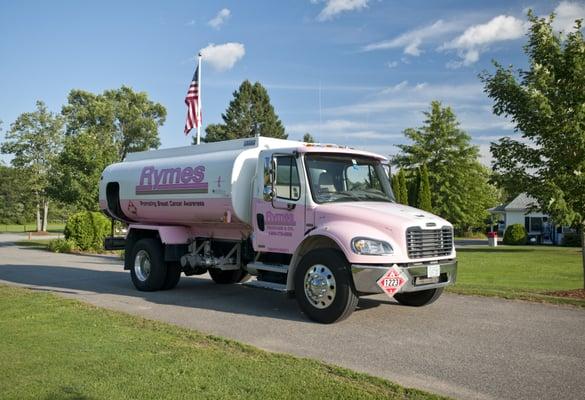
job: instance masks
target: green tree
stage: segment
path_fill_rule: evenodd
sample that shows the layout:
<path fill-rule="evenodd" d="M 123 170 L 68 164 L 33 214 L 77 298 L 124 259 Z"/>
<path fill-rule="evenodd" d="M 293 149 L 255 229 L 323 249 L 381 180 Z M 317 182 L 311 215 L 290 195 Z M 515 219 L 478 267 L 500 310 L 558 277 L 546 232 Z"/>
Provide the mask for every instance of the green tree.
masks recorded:
<path fill-rule="evenodd" d="M 432 212 L 432 204 L 431 191 L 429 177 L 428 169 L 425 164 L 421 164 L 423 165 L 418 169 L 419 180 L 417 202 L 417 208 L 430 212 Z"/>
<path fill-rule="evenodd" d="M 394 173 L 391 178 L 391 185 L 394 196 L 397 203 L 401 203 L 399 182 L 398 173 Z"/>
<path fill-rule="evenodd" d="M 144 92 L 135 92 L 129 87 L 123 86 L 119 89 L 109 90 L 100 95 L 80 90 L 72 90 L 69 95 L 67 104 L 63 107 L 62 112 L 66 126 L 66 136 L 63 149 L 56 161 L 54 171 L 51 177 L 51 196 L 65 203 L 73 204 L 79 208 L 89 210 L 97 209 L 99 179 L 104 168 L 109 164 L 120 161 L 130 152 L 148 150 L 159 146 L 158 128 L 165 122 L 166 110 L 161 104 L 152 102 Z"/>
<path fill-rule="evenodd" d="M 49 205 L 49 198 L 48 189 L 52 163 L 62 147 L 63 121 L 61 117 L 50 112 L 42 101 L 36 101 L 36 111 L 23 113 L 17 118 L 6 135 L 6 140 L 1 147 L 1 152 L 14 155 L 10 163 L 19 171 L 19 179 L 22 185 L 30 190 L 35 200 L 36 206 L 37 231 L 46 231 Z"/>
<path fill-rule="evenodd" d="M 34 200 L 27 186 L 22 183 L 22 172 L 13 167 L 10 167 L 0 164 L 0 223 L 5 224 L 24 224 L 33 220 Z"/>
<path fill-rule="evenodd" d="M 223 124 L 211 124 L 207 126 L 206 131 L 205 142 L 212 142 L 242 138 L 255 136 L 257 131 L 262 136 L 286 139 L 289 135 L 286 135 L 284 127 L 275 112 L 270 100 L 267 90 L 258 82 L 252 85 L 250 81 L 246 80 L 240 85 L 238 90 L 233 93 L 233 98 L 224 114 L 222 114 Z M 192 142 L 195 143 L 195 137 Z"/>
<path fill-rule="evenodd" d="M 84 131 L 74 136 L 66 137 L 64 147 L 55 164 L 54 172 L 51 176 L 50 194 L 54 198 L 83 210 L 97 210 L 98 204 L 99 183 L 101 174 L 105 167 L 115 162 L 120 161 L 118 157 L 117 148 L 107 135 L 96 134 L 92 131 Z"/>
<path fill-rule="evenodd" d="M 528 12 L 530 26 L 527 43 L 524 50 L 528 58 L 527 69 L 516 69 L 495 63 L 495 73 L 484 72 L 481 76 L 486 92 L 494 101 L 493 110 L 495 114 L 508 117 L 514 125 L 519 138 L 506 137 L 491 145 L 491 149 L 494 159 L 493 167 L 497 174 L 498 182 L 509 188 L 512 182 L 516 187 L 537 199 L 542 211 L 550 214 L 556 223 L 573 224 L 580 227 L 583 251 L 584 287 L 585 283 L 585 43 L 582 31 L 582 20 L 575 21 L 575 30 L 565 35 L 554 31 L 552 24 L 554 17 L 540 18 Z"/>
<path fill-rule="evenodd" d="M 414 207 L 418 207 L 418 201 L 420 182 L 420 175 L 418 169 L 408 172 L 406 176 L 407 185 L 408 201 L 408 205 Z"/>
<path fill-rule="evenodd" d="M 395 198 L 397 203 L 408 205 L 408 196 L 407 183 L 405 171 L 401 169 L 396 173 L 392 177 L 391 183 Z"/>
<path fill-rule="evenodd" d="M 412 144 L 399 145 L 401 152 L 392 161 L 403 169 L 413 171 L 425 164 L 428 171 L 433 212 L 449 220 L 459 230 L 466 230 L 483 225 L 488 216 L 487 209 L 495 204 L 495 189 L 488 183 L 489 171 L 478 162 L 479 150 L 470 144 L 470 136 L 461 129 L 455 115 L 450 107 L 443 107 L 439 101 L 432 101 L 430 111 L 423 113 L 426 117 L 422 128 L 409 128 L 404 131 L 406 137 L 411 140 Z"/>
<path fill-rule="evenodd" d="M 315 138 L 308 132 L 304 134 L 302 141 L 306 143 L 315 143 Z"/>
<path fill-rule="evenodd" d="M 399 201 L 401 204 L 408 205 L 408 189 L 406 174 L 404 170 L 405 169 L 401 169 L 398 174 L 399 189 L 400 195 L 400 201 Z"/>
<path fill-rule="evenodd" d="M 129 87 L 123 85 L 120 89 L 107 90 L 102 94 L 95 94 L 80 90 L 72 90 L 68 97 L 68 104 L 63 107 L 62 114 L 66 117 L 67 127 L 67 135 L 75 135 L 88 130 L 110 136 L 107 140 L 112 140 L 117 148 L 118 159 L 122 160 L 129 152 L 141 151 L 158 148 L 160 144 L 158 128 L 164 124 L 166 117 L 166 111 L 165 107 L 150 100 L 146 92 L 135 92 Z"/>

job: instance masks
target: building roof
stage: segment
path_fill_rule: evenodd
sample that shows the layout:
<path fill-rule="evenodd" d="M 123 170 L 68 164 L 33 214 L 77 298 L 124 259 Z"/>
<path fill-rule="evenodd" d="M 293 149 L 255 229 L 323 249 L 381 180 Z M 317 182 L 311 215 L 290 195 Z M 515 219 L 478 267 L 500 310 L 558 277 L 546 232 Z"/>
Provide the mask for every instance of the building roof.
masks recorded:
<path fill-rule="evenodd" d="M 508 211 L 528 211 L 533 208 L 538 207 L 538 201 L 525 193 L 521 193 L 515 198 L 510 202 L 506 204 L 499 205 L 495 207 L 488 209 L 488 212 L 495 214 L 502 214 Z"/>
<path fill-rule="evenodd" d="M 489 210 L 487 211 L 494 214 L 498 214 L 505 213 L 505 205 L 503 204 L 492 208 L 487 209 Z"/>
<path fill-rule="evenodd" d="M 530 196 L 525 193 L 521 193 L 509 203 L 505 207 L 505 211 L 526 211 L 532 208 L 538 207 L 538 203 L 536 199 Z"/>

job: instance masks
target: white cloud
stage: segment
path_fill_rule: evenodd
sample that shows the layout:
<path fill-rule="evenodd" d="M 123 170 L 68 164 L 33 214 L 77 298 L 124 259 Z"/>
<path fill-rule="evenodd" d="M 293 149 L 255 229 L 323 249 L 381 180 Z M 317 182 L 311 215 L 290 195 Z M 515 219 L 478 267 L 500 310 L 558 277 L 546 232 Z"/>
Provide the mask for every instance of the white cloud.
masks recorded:
<path fill-rule="evenodd" d="M 397 67 L 399 63 L 397 62 L 399 61 L 390 61 L 386 63 L 386 66 L 391 69 Z"/>
<path fill-rule="evenodd" d="M 444 106 L 451 106 L 461 124 L 461 128 L 471 134 L 473 143 L 478 144 L 481 150 L 481 162 L 490 165 L 489 142 L 505 135 L 513 134 L 513 125 L 507 120 L 493 114 L 491 102 L 483 92 L 483 87 L 480 82 L 475 81 L 456 83 L 440 83 L 397 81 L 395 85 L 379 90 L 375 93 L 365 93 L 362 98 L 350 103 L 341 103 L 331 98 L 335 105 L 323 109 L 317 120 L 299 121 L 286 125 L 286 131 L 300 139 L 304 133 L 309 132 L 320 142 L 335 143 L 368 150 L 381 154 L 395 154 L 398 150 L 394 145 L 408 142 L 403 133 L 405 128 L 422 126 L 426 118 L 423 112 L 429 111 L 431 100 L 440 100 Z M 319 121 L 322 114 L 323 121 Z"/>
<path fill-rule="evenodd" d="M 405 80 L 395 85 L 381 90 L 375 98 L 349 105 L 330 108 L 323 111 L 327 114 L 334 115 L 356 115 L 379 114 L 394 112 L 408 112 L 419 113 L 427 109 L 432 100 L 440 100 L 446 105 L 459 105 L 463 107 L 486 99 L 483 93 L 483 87 L 480 83 L 460 84 L 429 84 L 424 82 L 411 85 Z"/>
<path fill-rule="evenodd" d="M 424 40 L 435 40 L 447 34 L 461 30 L 460 24 L 452 22 L 446 22 L 442 20 L 438 20 L 432 24 L 424 27 L 406 32 L 394 38 L 379 42 L 369 44 L 363 47 L 364 51 L 382 50 L 386 49 L 403 48 L 403 53 L 413 56 L 419 56 L 422 52 L 420 47 Z"/>
<path fill-rule="evenodd" d="M 555 30 L 562 32 L 566 34 L 574 30 L 575 20 L 580 19 L 585 19 L 585 4 L 581 4 L 576 2 L 561 1 L 558 6 L 554 9 L 555 17 L 552 25 Z"/>
<path fill-rule="evenodd" d="M 403 136 L 398 128 L 393 132 L 388 132 L 389 124 L 383 123 L 378 123 L 363 121 L 357 121 L 341 119 L 333 119 L 320 122 L 309 122 L 286 125 L 287 132 L 301 135 L 308 132 L 315 136 L 319 141 L 323 142 L 330 141 L 332 137 L 350 137 L 353 139 L 389 139 Z"/>
<path fill-rule="evenodd" d="M 490 144 L 480 143 L 482 144 L 475 144 L 479 149 L 479 160 L 484 166 L 489 167 L 490 167 L 493 161 L 493 157 L 490 150 Z"/>
<path fill-rule="evenodd" d="M 218 12 L 216 16 L 209 21 L 208 20 L 208 25 L 215 29 L 220 29 L 221 26 L 228 20 L 231 15 L 231 11 L 227 8 L 223 8 Z"/>
<path fill-rule="evenodd" d="M 235 42 L 230 42 L 228 43 L 216 45 L 212 43 L 201 50 L 203 60 L 211 65 L 216 71 L 222 71 L 231 69 L 235 64 L 238 61 L 245 55 L 245 48 L 243 44 Z"/>
<path fill-rule="evenodd" d="M 467 28 L 463 33 L 452 40 L 443 44 L 438 50 L 456 50 L 461 60 L 458 62 L 452 62 L 447 65 L 451 67 L 466 66 L 473 64 L 479 60 L 480 53 L 486 49 L 490 44 L 498 42 L 518 39 L 526 33 L 527 27 L 526 22 L 512 16 L 500 15 L 483 24 L 473 25 Z"/>
<path fill-rule="evenodd" d="M 382 94 L 391 93 L 397 92 L 402 90 L 403 89 L 408 87 L 408 81 L 404 80 L 397 84 L 384 89 L 381 92 Z"/>
<path fill-rule="evenodd" d="M 329 20 L 341 13 L 350 11 L 359 10 L 367 7 L 369 0 L 325 0 L 326 3 L 325 6 L 320 13 L 317 18 L 320 21 L 324 21 Z M 316 0 L 311 2 L 316 3 Z"/>

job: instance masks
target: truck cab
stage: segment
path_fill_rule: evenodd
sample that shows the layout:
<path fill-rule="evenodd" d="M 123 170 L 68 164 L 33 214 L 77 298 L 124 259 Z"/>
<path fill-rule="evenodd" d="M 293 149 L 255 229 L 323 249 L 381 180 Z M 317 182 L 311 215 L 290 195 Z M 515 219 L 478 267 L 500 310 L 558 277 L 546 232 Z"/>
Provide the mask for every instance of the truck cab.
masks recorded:
<path fill-rule="evenodd" d="M 129 223 L 129 234 L 123 241 L 115 241 L 126 249 L 125 267 L 130 270 L 135 286 L 140 290 L 158 290 L 173 287 L 182 273 L 189 275 L 207 273 L 218 283 L 239 283 L 254 275 L 257 283 L 272 286 L 295 296 L 303 312 L 314 321 L 329 323 L 344 319 L 353 312 L 360 296 L 386 292 L 402 305 L 421 306 L 432 303 L 441 295 L 443 288 L 455 282 L 457 267 L 452 224 L 430 213 L 396 203 L 391 187 L 385 157 L 376 154 L 340 146 L 311 144 L 256 137 L 221 147 L 205 144 L 190 152 L 185 150 L 185 164 L 200 165 L 205 174 L 197 188 L 207 187 L 207 193 L 183 193 L 174 188 L 166 192 L 149 189 L 144 195 L 137 189 L 132 193 L 118 195 L 135 199 L 102 199 L 105 213 Z M 138 180 L 145 169 L 168 162 L 163 154 L 135 158 L 123 169 Z M 107 195 L 109 183 L 125 186 L 111 171 L 105 170 L 102 192 Z M 202 206 L 198 214 L 179 209 L 190 201 L 198 201 Z M 161 202 L 168 213 L 148 209 L 150 202 Z M 158 199 L 162 194 L 177 205 L 175 209 Z M 178 163 L 174 169 L 178 177 L 185 170 Z M 123 213 L 124 208 L 132 211 L 131 219 Z M 132 202 L 133 210 L 121 203 Z M 228 151 L 237 147 L 243 151 Z"/>

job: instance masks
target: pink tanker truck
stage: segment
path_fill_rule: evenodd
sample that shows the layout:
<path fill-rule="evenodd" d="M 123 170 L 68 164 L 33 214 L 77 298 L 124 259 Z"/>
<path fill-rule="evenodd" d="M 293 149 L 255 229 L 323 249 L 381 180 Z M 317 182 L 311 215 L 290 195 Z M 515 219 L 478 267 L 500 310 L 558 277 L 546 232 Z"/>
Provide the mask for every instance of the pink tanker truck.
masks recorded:
<path fill-rule="evenodd" d="M 188 276 L 208 273 L 217 284 L 232 284 L 246 281 L 253 275 L 257 284 L 279 289 L 295 297 L 302 311 L 314 321 L 331 323 L 347 317 L 355 310 L 359 296 L 386 292 L 403 305 L 420 306 L 432 303 L 440 296 L 444 287 L 455 282 L 457 267 L 452 224 L 430 213 L 396 203 L 391 189 L 385 157 L 373 153 L 332 145 L 308 144 L 294 141 L 257 137 L 236 140 L 129 154 L 123 162 L 108 166 L 102 174 L 100 186 L 100 207 L 110 217 L 129 225 L 126 237 L 108 237 L 105 242 L 106 249 L 125 249 L 124 269 L 129 270 L 136 289 L 143 291 L 167 290 L 176 287 L 182 273 Z"/>

